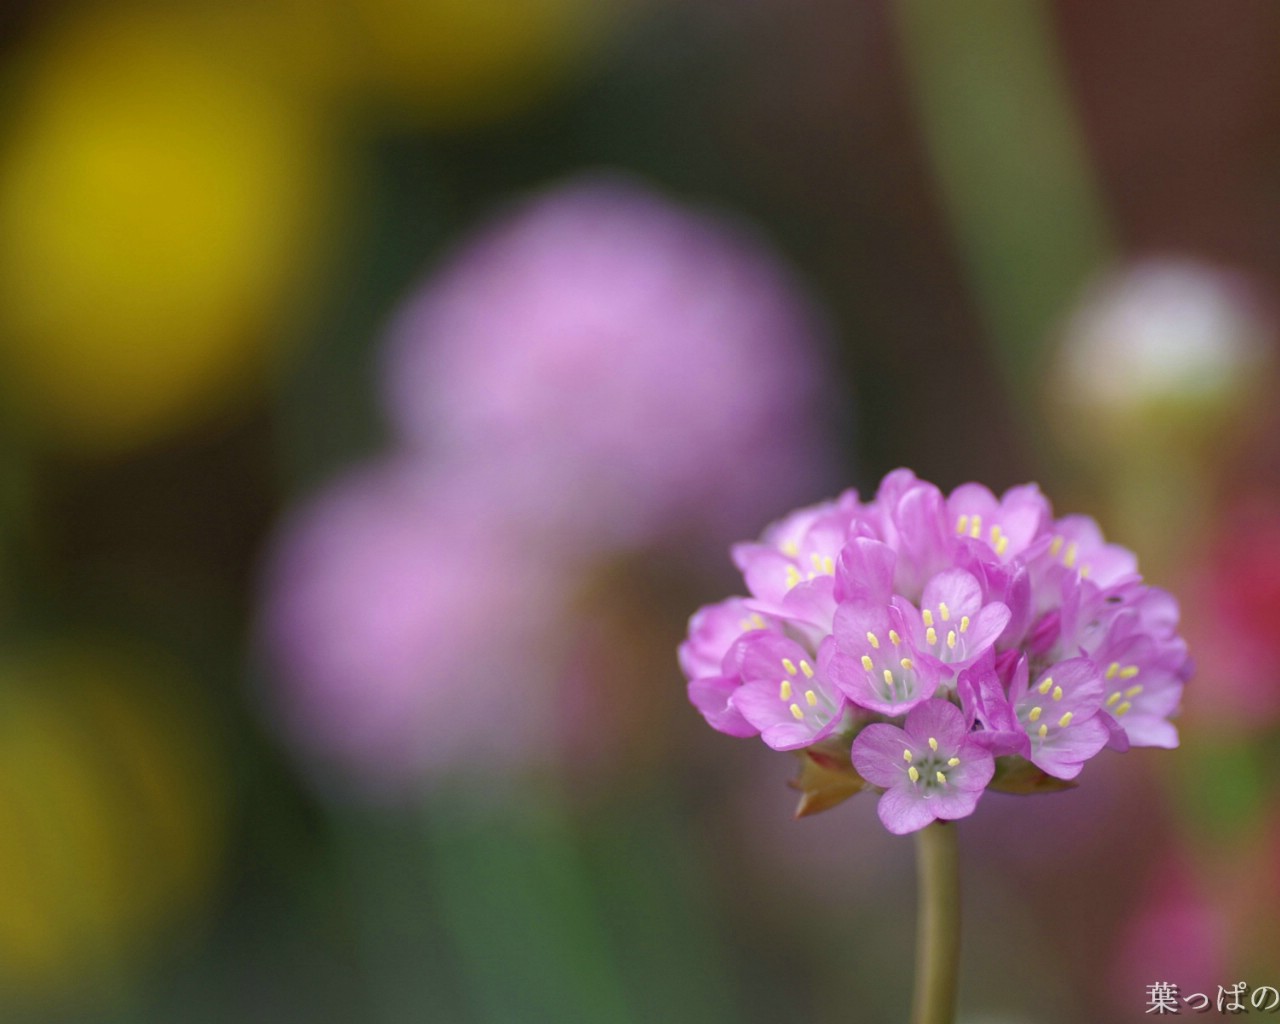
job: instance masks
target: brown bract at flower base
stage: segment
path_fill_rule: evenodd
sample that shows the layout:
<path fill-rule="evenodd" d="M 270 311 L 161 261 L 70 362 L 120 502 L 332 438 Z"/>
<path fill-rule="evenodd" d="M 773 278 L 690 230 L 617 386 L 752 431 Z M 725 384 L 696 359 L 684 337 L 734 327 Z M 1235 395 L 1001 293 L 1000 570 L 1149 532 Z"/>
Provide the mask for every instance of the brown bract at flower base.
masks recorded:
<path fill-rule="evenodd" d="M 868 783 L 857 773 L 850 760 L 847 748 L 837 744 L 818 744 L 796 752 L 800 765 L 799 775 L 787 783 L 802 794 L 794 815 L 797 819 L 818 813 L 836 806 L 867 787 Z"/>

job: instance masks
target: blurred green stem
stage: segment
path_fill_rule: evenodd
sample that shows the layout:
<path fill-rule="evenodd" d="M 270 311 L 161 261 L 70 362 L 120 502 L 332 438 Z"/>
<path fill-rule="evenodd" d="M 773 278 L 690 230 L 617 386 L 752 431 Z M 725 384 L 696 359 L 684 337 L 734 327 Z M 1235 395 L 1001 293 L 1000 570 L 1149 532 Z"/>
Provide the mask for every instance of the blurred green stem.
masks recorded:
<path fill-rule="evenodd" d="M 954 1021 L 960 944 L 960 894 L 956 827 L 950 823 L 936 821 L 915 834 L 917 854 L 918 904 L 916 967 L 911 1024 L 950 1024 Z"/>
<path fill-rule="evenodd" d="M 1076 118 L 1049 4 L 1042 0 L 976 0 L 972 3 L 941 4 L 928 0 L 896 0 L 893 9 L 909 88 L 957 246 L 1013 396 L 1029 425 L 1035 426 L 1047 334 L 1077 297 L 1083 284 L 1113 257 L 1113 243 L 1088 150 Z"/>

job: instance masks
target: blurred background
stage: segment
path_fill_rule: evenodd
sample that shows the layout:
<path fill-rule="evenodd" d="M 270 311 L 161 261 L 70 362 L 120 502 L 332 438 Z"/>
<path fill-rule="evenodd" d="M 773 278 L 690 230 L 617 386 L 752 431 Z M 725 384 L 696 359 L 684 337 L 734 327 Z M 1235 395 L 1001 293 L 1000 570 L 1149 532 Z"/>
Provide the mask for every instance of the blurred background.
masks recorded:
<path fill-rule="evenodd" d="M 1280 986 L 1280 454 L 1275 396 L 1280 258 L 1280 10 L 1263 0 L 1097 2 L 849 3 L 839 0 L 213 0 L 170 3 L 25 0 L 0 7 L 0 1012 L 4 1022 L 592 1022 L 898 1022 L 907 1012 L 914 916 L 913 844 L 885 834 L 867 797 L 794 822 L 793 759 L 710 731 L 687 703 L 674 652 L 697 605 L 739 590 L 726 550 L 787 510 L 906 465 L 943 487 L 1039 481 L 1059 513 L 1088 512 L 1139 555 L 1147 580 L 1177 592 L 1198 669 L 1180 721 L 1182 749 L 1097 758 L 1074 791 L 1035 798 L 989 795 L 961 831 L 967 904 L 961 1018 L 969 1024 L 1144 1020 L 1149 985 L 1167 981 L 1216 999 L 1219 985 Z"/>

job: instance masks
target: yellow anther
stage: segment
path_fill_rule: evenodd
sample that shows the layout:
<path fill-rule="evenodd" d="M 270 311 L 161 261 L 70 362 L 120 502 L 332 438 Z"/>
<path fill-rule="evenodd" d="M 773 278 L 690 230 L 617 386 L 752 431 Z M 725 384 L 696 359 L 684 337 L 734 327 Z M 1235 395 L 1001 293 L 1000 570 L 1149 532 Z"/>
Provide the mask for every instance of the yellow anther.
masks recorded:
<path fill-rule="evenodd" d="M 1130 665 L 1120 670 L 1118 674 L 1121 679 L 1129 679 L 1134 677 L 1139 674 L 1139 667 L 1135 665 Z"/>
<path fill-rule="evenodd" d="M 789 589 L 799 584 L 803 578 L 798 570 L 795 566 L 788 566 L 786 573 L 786 584 Z"/>
<path fill-rule="evenodd" d="M 834 575 L 835 569 L 835 564 L 833 558 L 830 556 L 824 556 L 822 563 L 822 570 L 825 575 Z"/>
<path fill-rule="evenodd" d="M 957 635 L 955 630 L 949 630 L 947 637 L 947 645 L 949 649 L 954 649 L 957 642 Z"/>
<path fill-rule="evenodd" d="M 980 537 L 981 531 L 981 516 L 978 514 L 974 514 L 971 520 L 971 524 L 969 533 L 970 537 L 975 538 Z"/>
<path fill-rule="evenodd" d="M 1107 699 L 1106 704 L 1109 707 L 1117 703 L 1121 698 L 1122 694 L 1118 691 L 1111 694 Z"/>
<path fill-rule="evenodd" d="M 904 748 L 903 754 L 903 758 L 908 764 L 912 762 L 913 756 L 909 749 Z"/>
<path fill-rule="evenodd" d="M 910 658 L 903 658 L 899 660 L 901 666 L 905 671 L 910 671 L 914 668 L 914 664 Z"/>
<path fill-rule="evenodd" d="M 1129 701 L 1125 701 L 1115 708 L 1114 714 L 1118 717 L 1123 715 L 1130 710 L 1132 705 Z"/>
<path fill-rule="evenodd" d="M 783 701 L 790 701 L 792 694 L 792 687 L 789 680 L 783 679 L 780 684 L 779 691 L 779 699 Z"/>
<path fill-rule="evenodd" d="M 941 618 L 944 622 L 949 621 L 950 617 L 950 613 L 948 607 L 945 602 L 940 602 L 938 607 Z"/>
<path fill-rule="evenodd" d="M 818 699 L 815 691 L 811 690 L 806 690 L 804 696 L 807 704 L 811 707 L 815 707 L 818 703 Z"/>
<path fill-rule="evenodd" d="M 1105 673 L 1107 679 L 1113 679 L 1119 672 L 1121 667 L 1118 662 L 1112 662 Z"/>
<path fill-rule="evenodd" d="M 995 545 L 995 551 L 998 556 L 1003 556 L 1007 550 L 1009 545 L 1009 538 L 1006 536 L 1001 536 Z"/>
<path fill-rule="evenodd" d="M 934 622 L 932 614 L 929 609 L 924 609 L 922 613 L 922 618 L 923 622 L 926 627 L 932 626 Z"/>
<path fill-rule="evenodd" d="M 948 759 L 947 763 L 949 767 L 954 767 L 960 764 L 960 759 L 954 756 Z"/>
<path fill-rule="evenodd" d="M 1041 694 L 1047 694 L 1054 685 L 1052 677 L 1047 677 L 1038 685 L 1038 689 Z"/>
<path fill-rule="evenodd" d="M 927 630 L 926 637 L 928 645 L 936 645 L 938 641 L 937 633 L 934 627 L 930 626 Z"/>
<path fill-rule="evenodd" d="M 783 658 L 781 662 L 788 674 L 793 675 L 797 674 L 797 668 L 794 662 L 788 658 Z"/>
<path fill-rule="evenodd" d="M 1000 525 L 996 524 L 990 527 L 989 535 L 992 543 L 994 544 L 998 542 L 1002 533 L 1002 529 Z"/>
<path fill-rule="evenodd" d="M 799 664 L 801 670 L 805 677 L 811 679 L 814 675 L 814 670 L 807 661 L 802 659 Z"/>
<path fill-rule="evenodd" d="M 962 616 L 960 624 L 960 633 L 965 633 L 969 627 L 970 623 L 970 618 L 967 616 Z"/>
<path fill-rule="evenodd" d="M 879 640 L 873 632 L 868 631 L 866 634 L 866 639 L 874 649 L 878 649 L 880 646 Z"/>
<path fill-rule="evenodd" d="M 1055 701 L 1060 701 L 1063 697 L 1063 691 L 1061 686 L 1054 686 L 1052 694 L 1052 699 Z"/>
<path fill-rule="evenodd" d="M 790 711 L 793 717 L 797 720 L 802 720 L 805 714 L 797 704 L 793 703 L 790 706 Z"/>
<path fill-rule="evenodd" d="M 766 624 L 760 613 L 754 613 L 751 617 L 751 622 L 756 629 L 766 629 Z"/>
<path fill-rule="evenodd" d="M 1124 692 L 1124 696 L 1127 698 L 1131 698 L 1140 694 L 1144 689 L 1143 685 L 1139 684 L 1131 687 Z"/>
<path fill-rule="evenodd" d="M 799 551 L 798 543 L 793 540 L 783 544 L 782 549 L 784 553 L 791 557 L 794 557 L 798 555 Z"/>
<path fill-rule="evenodd" d="M 1042 713 L 1042 708 L 1039 706 L 1034 706 L 1029 713 L 1028 717 L 1030 721 L 1034 722 L 1038 720 Z"/>
<path fill-rule="evenodd" d="M 867 672 L 872 671 L 874 667 L 874 664 L 872 660 L 869 656 L 864 654 L 861 659 L 862 665 Z"/>
<path fill-rule="evenodd" d="M 1080 569 L 1079 572 L 1082 579 L 1087 579 L 1091 571 L 1091 565 L 1087 564 L 1083 564 Z"/>
<path fill-rule="evenodd" d="M 1049 550 L 1051 557 L 1056 558 L 1062 547 L 1065 539 L 1060 535 L 1056 535 L 1053 539 Z"/>
<path fill-rule="evenodd" d="M 1063 563 L 1065 567 L 1069 569 L 1073 568 L 1076 558 L 1078 547 L 1077 542 L 1071 542 L 1067 547 L 1063 557 Z"/>
<path fill-rule="evenodd" d="M 899 646 L 901 642 L 901 637 L 895 630 L 891 629 L 889 632 L 889 636 L 891 643 L 895 646 Z"/>
<path fill-rule="evenodd" d="M 1048 730 L 1048 726 L 1046 723 L 1042 723 L 1039 727 L 1038 734 L 1041 739 L 1044 739 L 1047 735 Z"/>
<path fill-rule="evenodd" d="M 919 782 L 920 774 L 916 767 L 913 765 L 908 768 L 908 775 L 912 783 Z"/>
<path fill-rule="evenodd" d="M 817 553 L 812 553 L 810 556 L 810 560 L 815 570 L 821 571 L 823 562 L 822 557 Z"/>
<path fill-rule="evenodd" d="M 882 675 L 886 685 L 892 687 L 894 683 L 894 678 L 890 669 L 884 668 Z"/>
<path fill-rule="evenodd" d="M 1068 711 L 1062 715 L 1058 722 L 1059 727 L 1066 728 L 1070 723 L 1073 717 L 1073 712 Z"/>
<path fill-rule="evenodd" d="M 967 530 L 969 518 L 967 514 L 963 514 L 957 519 L 956 532 L 959 534 L 964 534 Z"/>
<path fill-rule="evenodd" d="M 941 784 L 945 784 L 947 780 L 945 775 L 940 769 L 936 773 L 936 777 L 937 781 Z"/>
<path fill-rule="evenodd" d="M 936 752 L 938 748 L 938 744 L 936 738 L 929 736 L 928 743 L 932 751 Z"/>

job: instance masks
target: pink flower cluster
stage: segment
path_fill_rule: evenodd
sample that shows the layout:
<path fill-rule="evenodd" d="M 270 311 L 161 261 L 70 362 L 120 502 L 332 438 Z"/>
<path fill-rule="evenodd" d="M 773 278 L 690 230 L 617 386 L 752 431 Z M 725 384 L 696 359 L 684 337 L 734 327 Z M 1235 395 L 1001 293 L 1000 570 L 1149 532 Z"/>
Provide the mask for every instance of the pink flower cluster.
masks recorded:
<path fill-rule="evenodd" d="M 699 610 L 679 651 L 692 702 L 715 729 L 739 737 L 757 735 L 778 751 L 849 744 L 853 768 L 863 781 L 883 790 L 879 815 L 890 832 L 909 833 L 935 820 L 966 817 L 996 776 L 1026 769 L 1055 780 L 1070 780 L 1104 747 L 1177 746 L 1177 733 L 1171 722 L 1191 670 L 1173 596 L 1143 582 L 1131 551 L 1106 543 L 1095 521 L 1083 516 L 1054 517 L 1048 501 L 1033 484 L 1014 488 L 999 497 L 979 484 L 965 484 L 948 495 L 904 469 L 888 474 L 869 503 L 850 490 L 833 501 L 796 511 L 768 528 L 760 542 L 737 545 L 732 552 L 750 593 Z"/>

